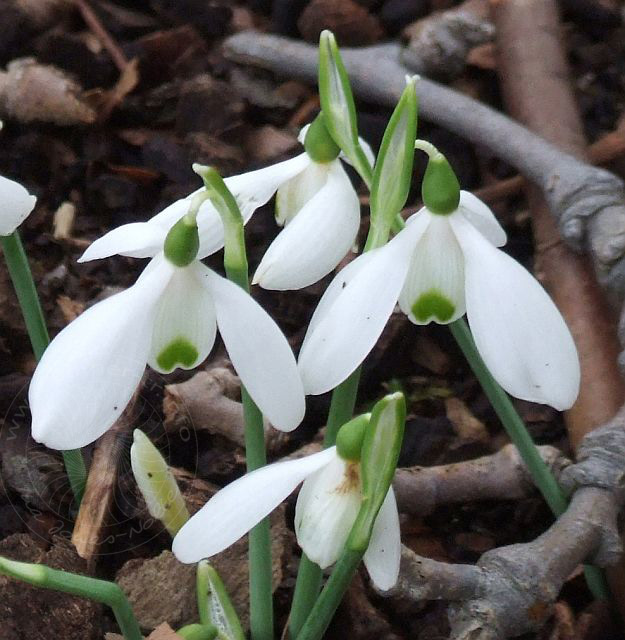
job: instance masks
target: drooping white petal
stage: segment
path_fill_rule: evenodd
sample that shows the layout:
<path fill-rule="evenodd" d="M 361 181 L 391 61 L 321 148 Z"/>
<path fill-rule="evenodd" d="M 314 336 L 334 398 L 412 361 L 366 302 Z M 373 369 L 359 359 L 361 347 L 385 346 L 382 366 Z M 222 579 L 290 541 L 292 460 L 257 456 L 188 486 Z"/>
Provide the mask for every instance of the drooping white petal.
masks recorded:
<path fill-rule="evenodd" d="M 396 500 L 391 486 L 374 523 L 371 540 L 363 559 L 371 579 L 377 588 L 384 591 L 391 589 L 397 582 L 400 566 L 401 552 L 400 526 Z"/>
<path fill-rule="evenodd" d="M 335 563 L 343 548 L 353 526 L 360 507 L 362 497 L 361 492 L 358 465 L 354 463 L 348 463 L 336 455 L 329 463 L 305 480 L 297 500 L 295 518 L 295 529 L 299 545 L 309 558 L 323 569 Z"/>
<path fill-rule="evenodd" d="M 253 282 L 265 288 L 277 290 L 298 289 L 311 285 L 330 273 L 353 246 L 360 225 L 360 207 L 358 197 L 342 167 L 338 161 L 331 164 L 326 183 L 303 207 L 271 244 L 256 271 Z"/>
<path fill-rule="evenodd" d="M 152 257 L 162 250 L 167 231 L 159 225 L 148 222 L 141 222 L 122 225 L 112 230 L 92 243 L 77 261 L 81 263 L 104 258 L 117 254 L 135 258 L 141 258 Z"/>
<path fill-rule="evenodd" d="M 325 186 L 328 179 L 330 170 L 334 163 L 318 163 L 309 159 L 309 164 L 304 170 L 280 186 L 276 194 L 275 217 L 278 224 L 282 226 L 291 222 L 294 218 L 309 201 Z"/>
<path fill-rule="evenodd" d="M 143 276 L 132 287 L 93 306 L 82 314 L 56 337 L 46 350 L 34 374 L 29 391 L 33 438 L 51 448 L 64 450 L 82 447 L 94 441 L 106 431 L 122 413 L 135 390 L 144 371 L 150 346 L 152 325 L 157 300 L 171 276 L 172 269 L 165 260 L 157 258 L 160 263 Z"/>
<path fill-rule="evenodd" d="M 305 413 L 305 402 L 302 384 L 293 353 L 284 335 L 275 322 L 250 295 L 238 286 L 207 269 L 205 280 L 214 302 L 218 327 L 233 365 L 251 397 L 274 427 L 283 431 L 291 431 L 299 425 Z"/>
<path fill-rule="evenodd" d="M 228 485 L 212 497 L 182 528 L 174 539 L 172 549 L 177 558 L 184 563 L 194 563 L 218 553 L 233 544 L 278 506 L 306 477 L 323 467 L 336 457 L 335 447 L 299 459 L 276 463 L 249 473 Z"/>
<path fill-rule="evenodd" d="M 36 203 L 36 197 L 32 195 L 19 183 L 4 177 L 0 176 L 0 236 L 7 236 L 13 233 L 33 210 Z"/>
<path fill-rule="evenodd" d="M 196 261 L 187 267 L 175 269 L 167 287 L 163 292 L 158 303 L 155 316 L 151 350 L 148 362 L 152 368 L 162 373 L 169 373 L 175 368 L 192 369 L 205 360 L 214 345 L 217 327 L 214 307 L 210 293 L 204 285 L 205 274 L 208 268 Z"/>
<path fill-rule="evenodd" d="M 464 291 L 464 258 L 447 216 L 433 215 L 426 211 L 421 214 L 430 217 L 431 221 L 414 251 L 404 286 L 399 297 L 399 305 L 414 324 L 427 324 L 432 321 L 443 323 L 451 322 L 465 314 Z"/>
<path fill-rule="evenodd" d="M 569 330 L 555 304 L 535 278 L 517 262 L 485 240 L 483 236 L 462 218 L 451 221 L 465 256 L 466 300 L 468 318 L 478 350 L 493 376 L 506 391 L 515 397 L 535 402 L 548 404 L 559 410 L 569 409 L 577 397 L 580 380 L 580 367 L 576 348 Z"/>
<path fill-rule="evenodd" d="M 484 237 L 496 247 L 500 247 L 506 244 L 507 240 L 507 236 L 505 231 L 501 226 L 493 213 L 489 207 L 472 193 L 462 190 L 460 193 L 460 199 L 458 210 Z"/>
<path fill-rule="evenodd" d="M 430 221 L 427 216 L 416 214 L 398 235 L 385 246 L 360 256 L 350 264 L 349 282 L 344 286 L 345 281 L 340 272 L 319 305 L 323 305 L 323 313 L 316 314 L 308 330 L 299 357 L 298 365 L 306 393 L 316 395 L 332 389 L 348 377 L 358 366 L 374 346 L 394 308 L 405 280 L 413 250 Z"/>

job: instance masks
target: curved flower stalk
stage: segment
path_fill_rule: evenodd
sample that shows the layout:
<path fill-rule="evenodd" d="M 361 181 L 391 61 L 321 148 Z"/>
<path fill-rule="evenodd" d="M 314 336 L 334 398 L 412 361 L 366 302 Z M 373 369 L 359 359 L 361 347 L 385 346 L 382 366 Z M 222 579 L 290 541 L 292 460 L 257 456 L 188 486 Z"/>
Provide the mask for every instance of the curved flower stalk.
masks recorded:
<path fill-rule="evenodd" d="M 361 488 L 360 463 L 340 457 L 335 446 L 299 459 L 275 463 L 247 474 L 221 490 L 185 524 L 174 539 L 173 552 L 182 563 L 193 563 L 216 554 L 230 546 L 270 513 L 303 481 L 296 505 L 295 527 L 298 543 L 309 558 L 324 569 L 335 563 L 344 547 L 359 511 L 362 499 Z M 392 487 L 388 492 L 376 519 L 370 543 L 364 557 L 365 564 L 374 583 L 382 590 L 390 589 L 396 582 L 399 570 L 400 548 L 399 517 Z"/>
<path fill-rule="evenodd" d="M 310 142 L 309 130 L 317 139 L 325 134 L 316 127 L 305 127 L 298 137 L 307 150 L 293 158 L 262 169 L 226 178 L 224 182 L 235 198 L 246 224 L 257 208 L 266 204 L 277 191 L 276 220 L 284 229 L 270 246 L 256 272 L 253 281 L 268 289 L 295 289 L 313 284 L 334 269 L 354 243 L 360 223 L 360 208 L 357 195 L 337 156 L 340 151 L 329 148 L 326 140 L 315 144 Z M 138 258 L 154 257 L 160 250 L 169 229 L 186 214 L 194 196 L 201 192 L 203 188 L 173 203 L 147 222 L 122 225 L 96 240 L 84 253 L 79 263 L 118 254 Z M 201 259 L 223 248 L 224 232 L 220 217 L 212 202 L 206 200 L 199 209 L 197 219 L 200 242 L 197 259 Z"/>
<path fill-rule="evenodd" d="M 299 367 L 307 394 L 320 394 L 342 382 L 363 361 L 379 337 L 397 302 L 414 324 L 451 323 L 466 312 L 479 353 L 497 382 L 514 397 L 549 404 L 559 410 L 567 409 L 574 403 L 579 389 L 580 371 L 577 353 L 572 337 L 561 315 L 545 291 L 529 272 L 498 248 L 506 243 L 506 235 L 489 208 L 472 194 L 460 190 L 456 179 L 444 156 L 434 150 L 424 179 L 423 194 L 425 206 L 408 220 L 405 228 L 385 246 L 362 255 L 337 275 L 322 298 L 311 321 L 299 358 Z"/>
<path fill-rule="evenodd" d="M 305 406 L 302 387 L 291 348 L 276 324 L 254 300 L 238 286 L 215 273 L 197 259 L 197 227 L 185 217 L 172 228 L 164 244 L 132 287 L 92 306 L 61 332 L 48 347 L 35 372 L 29 390 L 33 438 L 52 448 L 63 449 L 80 447 L 94 441 L 110 427 L 126 407 L 143 374 L 146 363 L 161 373 L 168 373 L 176 368 L 191 369 L 203 362 L 211 350 L 219 330 L 233 365 L 252 398 L 275 427 L 286 431 L 294 429 L 303 417 Z"/>

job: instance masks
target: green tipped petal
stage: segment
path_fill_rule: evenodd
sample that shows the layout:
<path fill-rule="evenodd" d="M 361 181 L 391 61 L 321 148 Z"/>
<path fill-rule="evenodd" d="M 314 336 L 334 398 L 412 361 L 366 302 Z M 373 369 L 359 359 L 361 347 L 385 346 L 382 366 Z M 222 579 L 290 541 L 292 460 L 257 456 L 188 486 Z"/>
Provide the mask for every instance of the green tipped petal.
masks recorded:
<path fill-rule="evenodd" d="M 441 323 L 447 323 L 453 318 L 456 308 L 452 301 L 439 291 L 433 289 L 420 295 L 413 305 L 411 310 L 416 319 L 421 323 L 426 323 L 433 319 Z"/>
<path fill-rule="evenodd" d="M 188 369 L 193 367 L 197 361 L 199 354 L 196 347 L 184 337 L 180 337 L 169 343 L 158 355 L 156 359 L 159 366 L 162 370 L 171 371 L 178 366 Z"/>
<path fill-rule="evenodd" d="M 189 265 L 196 259 L 199 249 L 199 237 L 197 223 L 193 216 L 184 216 L 172 227 L 166 237 L 164 245 L 164 252 L 165 256 L 170 262 L 179 267 L 184 267 Z"/>

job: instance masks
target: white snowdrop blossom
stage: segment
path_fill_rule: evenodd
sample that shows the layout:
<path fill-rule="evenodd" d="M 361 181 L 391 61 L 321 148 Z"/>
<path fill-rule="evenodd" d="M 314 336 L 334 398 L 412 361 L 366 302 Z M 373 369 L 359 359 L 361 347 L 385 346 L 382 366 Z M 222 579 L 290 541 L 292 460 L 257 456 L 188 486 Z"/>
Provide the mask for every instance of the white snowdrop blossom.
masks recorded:
<path fill-rule="evenodd" d="M 550 405 L 559 410 L 568 409 L 574 402 L 579 391 L 580 370 L 576 347 L 561 314 L 543 288 L 526 269 L 498 248 L 506 243 L 506 235 L 489 208 L 472 194 L 462 190 L 457 208 L 448 215 L 435 214 L 425 207 L 409 219 L 405 228 L 385 246 L 361 255 L 338 274 L 321 299 L 311 321 L 300 354 L 298 363 L 306 394 L 320 394 L 332 389 L 354 371 L 374 346 L 397 302 L 402 310 L 414 324 L 449 323 L 466 314 L 479 352 L 493 376 L 506 391 L 518 398 Z"/>
<path fill-rule="evenodd" d="M 296 505 L 295 528 L 298 543 L 309 558 L 324 569 L 336 562 L 347 540 L 361 505 L 360 463 L 342 459 L 333 447 L 299 459 L 279 462 L 251 472 L 228 485 L 216 494 L 182 528 L 173 541 L 173 552 L 182 563 L 194 563 L 219 553 L 234 543 L 277 507 L 303 481 Z M 401 551 L 399 519 L 394 492 L 390 488 L 375 521 L 369 546 L 364 556 L 364 561 L 373 582 L 381 590 L 389 590 L 397 581 Z"/>
<path fill-rule="evenodd" d="M 354 244 L 360 221 L 360 208 L 357 195 L 339 160 L 323 163 L 315 162 L 306 151 L 291 159 L 257 170 L 226 178 L 224 182 L 235 197 L 245 224 L 259 207 L 267 203 L 276 192 L 277 222 L 285 228 L 269 247 L 254 276 L 253 282 L 267 289 L 298 289 L 312 284 L 331 272 Z M 147 222 L 122 225 L 95 241 L 78 261 L 82 262 L 108 257 L 116 253 L 135 258 L 153 257 L 159 251 L 170 228 L 187 213 L 193 197 L 204 189 L 202 188 L 173 203 Z M 217 210 L 208 199 L 200 207 L 197 218 L 200 239 L 199 260 L 221 249 L 224 243 L 223 226 Z M 307 127 L 301 131 L 299 139 L 303 143 Z"/>
<path fill-rule="evenodd" d="M 36 202 L 36 197 L 28 193 L 27 189 L 17 182 L 0 175 L 0 236 L 7 236 L 12 234 L 22 223 L 34 209 Z M 3 127 L 0 121 L 0 129 Z"/>
<path fill-rule="evenodd" d="M 156 371 L 167 373 L 177 368 L 192 369 L 204 361 L 213 347 L 218 328 L 233 365 L 252 398 L 274 427 L 286 431 L 294 429 L 303 418 L 305 407 L 304 396 L 293 353 L 285 337 L 270 316 L 240 287 L 215 273 L 196 259 L 183 266 L 176 266 L 165 256 L 162 244 L 160 251 L 151 261 L 133 286 L 92 306 L 57 335 L 45 352 L 34 374 L 29 391 L 33 438 L 49 447 L 57 449 L 74 449 L 93 442 L 112 426 L 127 405 L 139 383 L 147 363 Z M 109 250 L 116 251 L 114 243 L 109 240 Z M 125 239 L 118 236 L 119 244 L 123 245 Z"/>

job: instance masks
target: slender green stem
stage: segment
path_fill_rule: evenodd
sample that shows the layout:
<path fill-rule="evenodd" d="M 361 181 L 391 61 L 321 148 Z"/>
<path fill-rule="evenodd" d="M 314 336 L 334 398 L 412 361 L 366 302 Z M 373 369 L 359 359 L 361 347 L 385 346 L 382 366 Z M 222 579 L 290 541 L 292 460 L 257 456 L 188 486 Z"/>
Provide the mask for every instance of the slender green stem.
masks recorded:
<path fill-rule="evenodd" d="M 330 577 L 297 636 L 297 640 L 318 640 L 323 636 L 357 569 L 365 552 L 351 550 L 346 548 L 342 553 L 334 568 Z"/>
<path fill-rule="evenodd" d="M 269 519 L 265 518 L 249 532 L 250 624 L 251 640 L 272 640 L 274 627 L 273 614 L 271 545 Z M 224 252 L 224 265 L 228 279 L 237 284 L 249 294 L 249 277 L 245 243 L 243 219 L 237 203 L 218 173 L 212 168 L 193 165 L 195 169 L 203 179 L 212 200 L 220 215 L 224 228 L 225 239 Z M 247 469 L 251 471 L 266 465 L 266 456 L 263 418 L 262 414 L 243 385 L 241 389 L 245 428 L 245 438 Z"/>
<path fill-rule="evenodd" d="M 207 569 L 208 563 L 206 560 L 201 560 L 196 567 L 196 596 L 197 600 L 198 616 L 201 624 L 212 624 L 209 608 L 209 590 L 210 586 L 209 577 Z"/>
<path fill-rule="evenodd" d="M 35 357 L 38 361 L 49 344 L 49 337 L 43 313 L 32 276 L 27 256 L 24 249 L 18 232 L 16 230 L 12 235 L 1 237 L 2 248 L 7 266 L 22 312 Z"/>
<path fill-rule="evenodd" d="M 517 448 L 537 487 L 557 518 L 568 508 L 568 500 L 549 468 L 540 455 L 536 446 L 523 421 L 506 393 L 495 380 L 480 356 L 466 321 L 462 318 L 449 325 L 451 331 L 510 438 Z M 585 572 L 588 586 L 595 597 L 599 599 L 606 599 L 609 593 L 603 572 L 596 567 L 586 565 Z"/>
<path fill-rule="evenodd" d="M 142 640 L 140 629 L 126 596 L 120 587 L 114 583 L 50 568 L 45 565 L 23 563 L 0 557 L 0 573 L 10 576 L 38 587 L 59 591 L 86 598 L 108 605 L 113 611 L 121 631 L 126 640 Z"/>
<path fill-rule="evenodd" d="M 34 282 L 26 254 L 17 230 L 9 236 L 0 237 L 5 260 L 22 312 L 27 330 L 35 357 L 40 360 L 49 343 L 49 337 L 44 316 Z M 80 450 L 72 450 L 62 452 L 67 473 L 77 504 L 81 502 L 86 482 L 87 472 L 84 460 Z"/>

